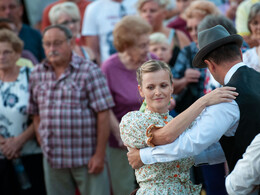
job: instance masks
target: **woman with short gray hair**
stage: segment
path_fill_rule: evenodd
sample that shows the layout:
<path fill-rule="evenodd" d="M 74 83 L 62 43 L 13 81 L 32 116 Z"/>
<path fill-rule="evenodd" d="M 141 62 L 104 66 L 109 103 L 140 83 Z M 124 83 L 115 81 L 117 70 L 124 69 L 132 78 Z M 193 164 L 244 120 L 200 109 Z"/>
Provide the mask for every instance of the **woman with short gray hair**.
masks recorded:
<path fill-rule="evenodd" d="M 49 13 L 49 18 L 51 22 L 52 25 L 57 24 L 63 25 L 67 27 L 72 33 L 74 41 L 73 51 L 80 56 L 86 59 L 91 59 L 89 60 L 95 61 L 95 57 L 94 54 L 90 48 L 85 46 L 83 42 L 82 42 L 80 30 L 80 20 L 81 22 L 80 14 L 79 10 L 76 4 L 72 2 L 65 2 L 63 3 L 59 3 L 52 7 Z"/>

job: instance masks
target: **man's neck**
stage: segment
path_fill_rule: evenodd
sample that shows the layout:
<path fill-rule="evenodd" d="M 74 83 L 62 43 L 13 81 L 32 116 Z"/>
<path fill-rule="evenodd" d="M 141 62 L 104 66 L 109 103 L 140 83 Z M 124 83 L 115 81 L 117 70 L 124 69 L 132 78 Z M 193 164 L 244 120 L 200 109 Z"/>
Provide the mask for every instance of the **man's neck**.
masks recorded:
<path fill-rule="evenodd" d="M 230 69 L 236 65 L 237 64 L 242 62 L 242 60 L 236 60 L 231 62 L 225 62 L 227 63 L 223 64 L 224 69 L 223 67 L 223 73 L 222 71 L 223 75 L 223 84 L 226 84 L 224 82 L 226 81 L 224 81 L 227 74 L 230 70 Z"/>
<path fill-rule="evenodd" d="M 61 64 L 52 64 L 52 66 L 56 75 L 56 79 L 57 81 L 60 77 L 65 71 L 69 66 L 69 64 L 63 65 L 65 64 L 59 65 Z"/>
<path fill-rule="evenodd" d="M 22 28 L 22 24 L 23 26 L 22 22 L 19 22 L 15 23 L 18 33 L 19 32 L 20 32 Z"/>

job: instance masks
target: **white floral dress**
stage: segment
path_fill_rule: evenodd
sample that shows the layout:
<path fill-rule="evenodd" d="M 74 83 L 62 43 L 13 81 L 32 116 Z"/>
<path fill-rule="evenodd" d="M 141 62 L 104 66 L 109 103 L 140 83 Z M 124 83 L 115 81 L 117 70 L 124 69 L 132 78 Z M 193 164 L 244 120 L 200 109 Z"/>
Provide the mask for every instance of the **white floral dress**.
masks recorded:
<path fill-rule="evenodd" d="M 200 194 L 201 189 L 201 185 L 193 185 L 190 179 L 190 168 L 194 163 L 193 158 L 185 158 L 183 159 L 165 163 L 157 163 L 149 165 L 144 165 L 140 168 L 135 171 L 136 178 L 140 188 L 137 192 L 137 195 L 171 195 L 176 194 L 180 195 L 195 194 Z M 162 127 L 169 122 L 172 118 L 169 113 L 161 114 L 152 112 L 146 109 L 144 113 L 139 111 L 130 112 L 123 117 L 120 124 L 120 129 L 121 137 L 123 141 L 128 147 L 135 148 L 142 148 L 152 146 L 150 142 L 152 138 L 152 135 L 150 131 L 153 127 Z"/>

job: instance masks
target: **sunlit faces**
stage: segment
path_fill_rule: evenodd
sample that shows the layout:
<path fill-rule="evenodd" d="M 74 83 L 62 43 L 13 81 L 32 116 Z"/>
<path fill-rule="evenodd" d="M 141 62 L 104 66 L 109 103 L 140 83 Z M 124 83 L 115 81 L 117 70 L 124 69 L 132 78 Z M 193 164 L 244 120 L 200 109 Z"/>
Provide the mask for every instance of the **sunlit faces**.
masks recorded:
<path fill-rule="evenodd" d="M 252 37 L 254 39 L 259 39 L 260 41 L 260 14 L 256 15 L 256 17 L 249 23 L 249 27 L 251 31 Z"/>
<path fill-rule="evenodd" d="M 142 77 L 142 86 L 138 86 L 139 90 L 141 96 L 145 98 L 147 103 L 148 109 L 153 112 L 164 113 L 168 111 L 168 105 L 171 98 L 171 94 L 173 93 L 173 85 L 170 81 L 170 77 L 169 74 L 170 73 L 165 70 L 159 70 L 159 71 L 147 73 L 144 73 Z"/>
<path fill-rule="evenodd" d="M 70 29 L 73 35 L 73 37 L 77 37 L 80 33 L 80 20 L 78 19 L 73 18 L 69 15 L 65 13 L 61 13 L 57 21 L 57 24 L 61 24 L 64 25 Z"/>
<path fill-rule="evenodd" d="M 136 39 L 135 45 L 129 48 L 128 47 L 126 52 L 131 59 L 131 61 L 139 67 L 139 66 L 147 60 L 147 56 L 149 49 L 149 36 L 148 34 L 144 34 L 140 36 Z"/>
<path fill-rule="evenodd" d="M 158 4 L 158 3 L 155 2 L 151 0 L 152 1 L 145 2 L 141 8 L 140 11 L 140 16 L 146 20 L 153 28 L 157 25 L 161 24 L 165 17 L 164 9 L 160 8 Z"/>
<path fill-rule="evenodd" d="M 53 29 L 49 29 L 44 35 L 43 40 L 43 45 L 46 57 L 52 64 L 59 64 L 65 61 L 69 61 L 71 56 L 71 45 L 70 40 L 67 39 L 65 33 L 59 29 L 57 28 L 51 28 Z"/>
<path fill-rule="evenodd" d="M 155 54 L 159 59 L 159 60 L 163 61 L 167 63 L 170 61 L 172 53 L 171 55 L 171 48 L 169 44 L 165 43 L 157 43 L 155 44 L 150 44 L 149 49 L 149 51 Z"/>
<path fill-rule="evenodd" d="M 195 17 L 193 18 L 188 18 L 187 21 L 187 30 L 189 33 L 193 41 L 197 44 L 198 44 L 198 35 L 197 28 L 202 19 L 200 18 Z"/>
<path fill-rule="evenodd" d="M 6 69 L 11 68 L 11 67 L 16 65 L 16 61 L 19 59 L 20 55 L 15 52 L 12 46 L 9 42 L 0 42 L 0 69 Z"/>

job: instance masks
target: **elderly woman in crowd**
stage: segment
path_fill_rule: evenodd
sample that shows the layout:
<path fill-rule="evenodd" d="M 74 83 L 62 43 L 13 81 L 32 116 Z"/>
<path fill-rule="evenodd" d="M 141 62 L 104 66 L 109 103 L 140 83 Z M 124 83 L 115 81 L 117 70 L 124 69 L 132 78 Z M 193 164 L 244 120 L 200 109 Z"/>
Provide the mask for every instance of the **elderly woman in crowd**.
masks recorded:
<path fill-rule="evenodd" d="M 247 24 L 250 34 L 248 35 L 243 36 L 244 40 L 248 43 L 249 47 L 252 48 L 260 45 L 260 30 L 259 32 L 260 24 L 260 2 L 256 2 L 258 3 L 253 4 L 250 10 L 248 17 Z"/>
<path fill-rule="evenodd" d="M 119 132 L 119 123 L 124 115 L 130 111 L 139 110 L 142 103 L 142 99 L 138 92 L 138 84 L 136 78 L 136 71 L 139 66 L 146 61 L 155 57 L 148 52 L 149 42 L 149 35 L 151 32 L 151 26 L 143 19 L 137 16 L 125 16 L 120 22 L 116 24 L 113 34 L 114 38 L 114 45 L 118 52 L 113 55 L 102 64 L 101 68 L 106 76 L 110 90 L 116 105 L 111 112 L 111 126 L 112 133 L 110 138 L 109 155 L 109 164 L 112 181 L 114 195 L 130 194 L 131 191 L 135 189 L 135 180 L 134 173 L 131 167 L 128 163 L 127 157 L 126 155 L 127 151 L 125 147 L 123 147 Z"/>
<path fill-rule="evenodd" d="M 171 29 L 165 26 L 163 22 L 164 22 L 166 15 L 165 17 L 166 11 L 165 13 L 166 8 L 169 3 L 169 0 L 138 0 L 137 5 L 138 10 L 141 17 L 145 19 L 152 27 L 152 33 L 156 32 L 160 32 L 166 35 L 171 46 L 173 54 L 171 59 L 169 63 L 170 66 L 174 66 L 177 56 L 180 50 L 181 49 L 186 46 L 190 43 L 189 39 L 182 31 L 178 30 Z"/>
<path fill-rule="evenodd" d="M 248 27 L 251 33 L 251 34 L 250 38 L 246 39 L 252 48 L 247 50 L 243 55 L 243 61 L 249 66 L 260 72 L 260 30 L 259 32 L 260 26 L 260 3 L 255 3 L 251 8 L 248 21 Z"/>
<path fill-rule="evenodd" d="M 192 42 L 192 40 L 190 36 L 189 32 L 188 32 L 186 27 L 187 25 L 184 14 L 185 10 L 190 4 L 193 0 L 176 0 L 176 8 L 178 9 L 179 13 L 167 26 L 174 29 L 183 31 L 189 38 Z"/>
<path fill-rule="evenodd" d="M 192 68 L 192 61 L 194 57 L 198 51 L 198 41 L 197 28 L 198 24 L 202 21 L 204 17 L 211 14 L 214 15 L 218 15 L 219 13 L 218 8 L 212 2 L 202 0 L 194 1 L 189 5 L 185 12 L 185 16 L 187 23 L 187 28 L 192 38 L 193 42 L 189 43 L 191 44 L 180 51 L 175 65 L 172 69 L 174 80 L 175 91 L 174 93 L 178 95 L 176 98 L 176 111 L 179 113 L 183 111 L 191 105 L 195 101 L 204 94 L 203 89 L 204 89 L 205 69 L 196 69 Z"/>
<path fill-rule="evenodd" d="M 63 2 L 65 3 L 60 3 L 52 7 L 49 13 L 49 18 L 51 22 L 52 25 L 56 24 L 60 24 L 65 26 L 70 29 L 73 35 L 75 42 L 73 49 L 73 51 L 83 58 L 88 59 L 95 61 L 95 57 L 94 54 L 91 49 L 87 47 L 83 44 L 81 40 L 80 27 L 80 20 L 81 22 L 80 14 L 79 10 L 76 4 L 72 2 Z"/>
<path fill-rule="evenodd" d="M 16 195 L 25 194 L 45 194 L 45 189 L 43 177 L 41 149 L 34 138 L 34 128 L 26 111 L 29 97 L 28 88 L 30 69 L 26 67 L 20 67 L 16 65 L 16 61 L 20 58 L 23 47 L 23 43 L 14 32 L 5 29 L 0 31 L 0 176 L 0 186 L 1 194 L 6 195 L 18 194 Z M 25 190 L 19 185 L 19 182 L 14 170 L 13 163 L 15 158 L 20 158 L 23 164 L 31 185 L 32 186 Z"/>

